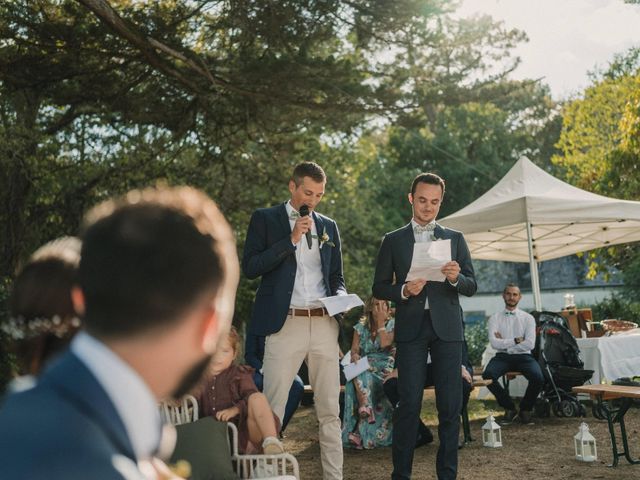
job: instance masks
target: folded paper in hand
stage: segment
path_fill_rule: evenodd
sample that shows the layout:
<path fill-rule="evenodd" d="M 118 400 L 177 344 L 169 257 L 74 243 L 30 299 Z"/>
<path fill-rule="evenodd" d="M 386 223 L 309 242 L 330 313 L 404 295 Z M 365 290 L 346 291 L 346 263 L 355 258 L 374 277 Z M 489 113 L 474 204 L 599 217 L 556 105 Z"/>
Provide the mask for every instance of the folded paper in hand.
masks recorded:
<path fill-rule="evenodd" d="M 415 243 L 414 248 L 411 266 L 406 278 L 406 282 L 419 279 L 430 281 L 434 281 L 443 282 L 446 277 L 440 270 L 447 262 L 451 261 L 451 240 L 447 239 L 428 242 Z"/>
<path fill-rule="evenodd" d="M 347 364 L 344 368 L 344 372 L 346 380 L 349 381 L 370 368 L 370 365 L 366 356 L 364 356 L 356 362 Z"/>
<path fill-rule="evenodd" d="M 349 294 L 345 295 L 339 295 L 321 298 L 319 300 L 324 305 L 327 310 L 329 315 L 332 316 L 338 313 L 341 313 L 358 306 L 363 305 L 363 301 L 355 294 Z"/>

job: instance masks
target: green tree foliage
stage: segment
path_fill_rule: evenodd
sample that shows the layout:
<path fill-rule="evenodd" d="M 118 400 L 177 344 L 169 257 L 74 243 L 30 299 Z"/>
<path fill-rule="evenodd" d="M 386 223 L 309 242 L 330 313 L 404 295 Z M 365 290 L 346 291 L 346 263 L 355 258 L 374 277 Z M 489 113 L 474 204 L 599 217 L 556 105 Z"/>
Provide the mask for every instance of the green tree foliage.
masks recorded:
<path fill-rule="evenodd" d="M 558 147 L 561 151 L 553 157 L 553 162 L 561 168 L 569 182 L 584 189 L 607 196 L 631 200 L 640 200 L 640 151 L 638 138 L 640 133 L 640 48 L 633 48 L 624 54 L 616 56 L 607 69 L 592 74 L 592 85 L 586 89 L 583 96 L 567 104 L 563 111 L 563 125 Z M 590 264 L 590 276 L 614 266 L 623 272 L 625 287 L 624 302 L 614 297 L 603 302 L 601 309 L 609 317 L 624 318 L 632 311 L 638 311 L 640 299 L 640 248 L 634 243 L 596 251 L 589 252 Z"/>
<path fill-rule="evenodd" d="M 370 245 L 373 256 L 380 240 L 380 233 L 401 227 L 410 219 L 411 212 L 407 197 L 411 181 L 417 173 L 433 170 L 446 180 L 448 190 L 439 216 L 445 216 L 465 206 L 491 188 L 523 154 L 535 159 L 547 167 L 559 130 L 556 108 L 546 87 L 534 81 L 512 81 L 507 77 L 519 60 L 510 58 L 510 48 L 524 38 L 520 32 L 508 30 L 484 16 L 455 23 L 444 21 L 430 30 L 432 36 L 439 36 L 443 42 L 430 47 L 420 35 L 410 43 L 423 48 L 412 49 L 396 59 L 396 67 L 405 74 L 395 79 L 398 88 L 410 91 L 408 102 L 387 128 L 370 133 L 361 143 L 376 159 L 367 172 L 368 188 L 363 189 L 370 205 L 381 207 L 374 221 L 385 228 L 378 228 L 364 245 Z"/>
<path fill-rule="evenodd" d="M 536 82 L 512 82 L 507 76 L 518 63 L 509 50 L 525 36 L 485 17 L 456 20 L 447 15 L 456 5 L 450 0 L 345 1 L 285 0 L 280 1 L 162 0 L 143 2 L 131 0 L 17 0 L 0 4 L 0 273 L 9 278 L 21 259 L 50 238 L 76 232 L 82 213 L 99 199 L 159 180 L 202 187 L 216 199 L 233 225 L 241 248 L 251 210 L 286 200 L 288 173 L 299 160 L 315 160 L 326 168 L 330 180 L 321 210 L 337 219 L 343 237 L 345 270 L 350 289 L 365 297 L 369 293 L 375 255 L 382 233 L 408 221 L 406 193 L 410 179 L 420 170 L 438 170 L 449 182 L 443 215 L 466 204 L 489 187 L 523 153 L 533 156 L 548 151 L 555 129 L 547 127 L 554 111 L 545 88 Z M 248 318 L 254 284 L 243 279 L 238 297 L 238 321 Z"/>
<path fill-rule="evenodd" d="M 551 159 L 557 165 L 562 168 L 568 181 L 581 188 L 605 195 L 628 199 L 638 199 L 640 178 L 636 175 L 639 155 L 637 136 L 638 130 L 638 102 L 640 87 L 640 48 L 633 48 L 623 55 L 617 55 L 606 70 L 592 73 L 592 85 L 585 90 L 583 97 L 570 102 L 562 109 L 563 127 L 557 146 L 561 152 Z"/>
<path fill-rule="evenodd" d="M 640 303 L 632 300 L 625 295 L 621 294 L 614 294 L 592 306 L 592 312 L 595 318 L 599 320 L 610 319 L 619 319 L 629 321 L 635 321 L 637 324 L 640 317 Z"/>
<path fill-rule="evenodd" d="M 397 227 L 407 220 L 409 211 L 406 196 L 411 179 L 420 171 L 436 171 L 447 181 L 447 194 L 440 216 L 451 213 L 471 202 L 495 184 L 520 156 L 525 155 L 548 164 L 548 144 L 555 142 L 557 129 L 547 128 L 556 115 L 547 87 L 535 81 L 511 81 L 508 74 L 519 64 L 519 59 L 511 56 L 512 47 L 527 38 L 521 31 L 507 29 L 486 15 L 455 21 L 446 18 L 434 25 L 429 24 L 413 32 L 409 42 L 413 47 L 396 56 L 392 64 L 402 75 L 395 76 L 392 83 L 397 89 L 410 92 L 403 110 L 395 116 L 392 124 L 381 137 L 378 155 L 384 185 L 377 200 L 388 205 L 388 219 Z"/>
<path fill-rule="evenodd" d="M 294 163 L 322 147 L 322 134 L 355 129 L 367 114 L 392 110 L 400 94 L 379 88 L 381 73 L 369 64 L 381 44 L 392 45 L 401 27 L 441 13 L 446 1 L 395 1 L 391 9 L 379 2 L 252 1 L 248 2 L 158 0 L 150 3 L 125 0 L 106 2 L 59 0 L 20 0 L 0 5 L 0 131 L 1 201 L 0 272 L 10 276 L 19 261 L 38 245 L 62 232 L 76 232 L 81 213 L 100 198 L 160 179 L 199 186 L 216 198 L 242 238 L 250 210 L 280 200 L 285 196 L 287 175 Z"/>

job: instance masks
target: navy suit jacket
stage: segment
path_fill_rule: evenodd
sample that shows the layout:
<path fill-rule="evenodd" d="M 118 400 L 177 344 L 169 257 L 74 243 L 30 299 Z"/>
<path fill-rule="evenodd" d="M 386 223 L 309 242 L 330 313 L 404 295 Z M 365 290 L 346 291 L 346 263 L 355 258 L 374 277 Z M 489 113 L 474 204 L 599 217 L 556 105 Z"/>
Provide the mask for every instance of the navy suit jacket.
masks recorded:
<path fill-rule="evenodd" d="M 92 374 L 76 356 L 68 352 L 52 364 L 42 375 L 34 388 L 9 395 L 0 409 L 0 477 L 14 480 L 62 479 L 67 480 L 119 480 L 140 477 L 135 470 L 135 455 L 122 421 L 105 391 Z M 124 470 L 114 468 L 114 462 L 119 465 L 127 464 Z M 126 474 L 127 469 L 131 470 L 131 475 Z"/>
<path fill-rule="evenodd" d="M 244 274 L 250 279 L 261 277 L 261 281 L 257 290 L 249 330 L 253 334 L 265 336 L 278 332 L 285 322 L 290 304 L 297 268 L 295 253 L 296 249 L 290 240 L 291 229 L 285 203 L 273 207 L 255 210 L 251 218 L 244 248 L 242 266 Z M 312 214 L 319 237 L 325 232 L 334 246 L 325 243 L 320 250 L 322 272 L 327 296 L 346 293 L 342 264 L 341 245 L 337 225 L 333 220 L 314 211 Z"/>
<path fill-rule="evenodd" d="M 451 258 L 459 263 L 461 269 L 456 287 L 447 282 L 428 282 L 419 295 L 410 297 L 404 301 L 401 294 L 411 264 L 415 239 L 411 223 L 384 236 L 378 255 L 372 290 L 376 298 L 394 301 L 396 305 L 395 339 L 401 342 L 414 340 L 419 334 L 424 313 L 425 299 L 428 298 L 430 313 L 434 329 L 439 338 L 445 341 L 463 341 L 463 314 L 459 302 L 459 293 L 470 297 L 476 292 L 477 286 L 470 254 L 462 233 L 437 225 L 434 231 L 435 239 L 451 239 Z"/>

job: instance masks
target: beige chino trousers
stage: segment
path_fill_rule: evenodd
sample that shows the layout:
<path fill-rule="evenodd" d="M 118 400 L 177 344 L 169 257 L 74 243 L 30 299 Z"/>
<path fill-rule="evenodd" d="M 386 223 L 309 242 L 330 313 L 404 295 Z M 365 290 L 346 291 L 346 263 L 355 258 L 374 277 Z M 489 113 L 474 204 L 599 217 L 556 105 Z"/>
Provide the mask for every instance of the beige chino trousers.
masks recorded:
<path fill-rule="evenodd" d="M 290 387 L 303 361 L 307 362 L 310 384 L 314 392 L 314 403 L 319 426 L 319 437 L 324 480 L 342 480 L 343 455 L 339 414 L 339 353 L 338 338 L 339 326 L 337 321 L 328 315 L 320 316 L 297 316 L 288 315 L 282 328 L 279 332 L 266 337 L 263 365 L 264 381 L 264 392 L 274 412 L 282 421 Z"/>

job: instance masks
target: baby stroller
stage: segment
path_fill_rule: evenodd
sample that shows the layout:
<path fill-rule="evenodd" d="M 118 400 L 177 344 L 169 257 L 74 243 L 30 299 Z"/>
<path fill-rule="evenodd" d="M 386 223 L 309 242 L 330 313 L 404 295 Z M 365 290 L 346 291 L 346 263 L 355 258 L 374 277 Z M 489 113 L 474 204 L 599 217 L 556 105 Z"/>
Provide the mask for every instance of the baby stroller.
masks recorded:
<path fill-rule="evenodd" d="M 586 416 L 586 409 L 572 392 L 572 388 L 583 384 L 593 376 L 593 370 L 584 370 L 584 364 L 579 356 L 579 349 L 576 341 L 568 328 L 564 317 L 552 312 L 533 312 L 537 327 L 536 347 L 533 352 L 534 357 L 538 360 L 545 378 L 545 384 L 535 407 L 535 415 L 548 417 L 551 410 L 557 417 L 571 417 Z"/>

